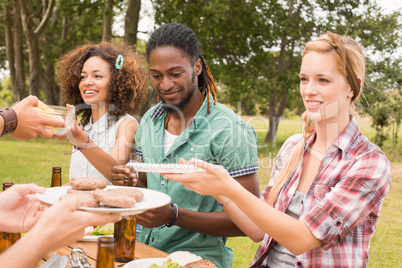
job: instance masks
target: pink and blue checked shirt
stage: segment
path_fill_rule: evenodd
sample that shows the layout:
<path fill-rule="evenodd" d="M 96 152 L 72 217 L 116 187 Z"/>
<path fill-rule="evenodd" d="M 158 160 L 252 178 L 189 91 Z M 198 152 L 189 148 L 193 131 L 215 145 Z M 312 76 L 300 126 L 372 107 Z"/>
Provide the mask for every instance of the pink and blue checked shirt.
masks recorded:
<path fill-rule="evenodd" d="M 328 267 L 366 267 L 369 257 L 369 243 L 374 233 L 383 200 L 390 187 L 390 164 L 383 152 L 362 134 L 354 118 L 350 122 L 338 139 L 327 151 L 321 163 L 317 176 L 306 194 L 301 207 L 300 221 L 304 222 L 316 238 L 322 242 L 322 246 L 297 256 L 295 267 L 323 268 Z M 297 134 L 288 139 L 278 153 L 276 162 L 271 175 L 271 179 L 267 187 L 261 192 L 261 199 L 266 202 L 271 188 L 283 165 L 294 146 L 301 141 L 301 135 Z M 301 163 L 284 186 L 275 205 L 276 209 L 285 212 L 288 205 L 297 188 L 299 181 L 303 164 Z M 274 240 L 266 234 L 250 267 L 263 267 L 269 251 L 274 244 Z M 315 137 L 315 132 L 306 142 L 303 162 Z"/>

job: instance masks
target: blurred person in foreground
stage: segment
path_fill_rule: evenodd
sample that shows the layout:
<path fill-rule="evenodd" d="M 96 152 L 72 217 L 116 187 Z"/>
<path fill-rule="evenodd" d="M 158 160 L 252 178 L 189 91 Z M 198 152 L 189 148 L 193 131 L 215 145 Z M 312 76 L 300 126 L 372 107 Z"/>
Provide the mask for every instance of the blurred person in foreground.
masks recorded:
<path fill-rule="evenodd" d="M 350 113 L 354 104 L 362 93 L 365 77 L 365 63 L 362 48 L 356 41 L 349 37 L 328 32 L 317 39 L 307 43 L 304 49 L 300 73 L 300 93 L 306 109 L 302 117 L 304 126 L 303 133 L 291 136 L 284 144 L 278 153 L 268 186 L 262 191 L 260 200 L 242 188 L 223 167 L 213 165 L 194 158 L 190 163 L 206 169 L 207 173 L 179 174 L 164 174 L 165 178 L 183 183 L 187 187 L 201 194 L 214 196 L 219 203 L 229 203 L 224 207 L 225 211 L 243 232 L 256 242 L 263 240 L 250 267 L 366 267 L 369 259 L 369 244 L 375 230 L 382 203 L 390 187 L 390 163 L 380 148 L 369 141 L 361 132 L 355 119 Z M 185 159 L 181 163 L 188 163 Z"/>
<path fill-rule="evenodd" d="M 120 215 L 90 213 L 78 210 L 80 202 L 78 198 L 74 197 L 67 200 L 63 200 L 50 207 L 45 206 L 41 204 L 34 194 L 44 192 L 46 188 L 33 184 L 17 184 L 0 193 L 0 231 L 16 233 L 27 232 L 25 235 L 9 248 L 0 254 L 0 267 L 14 268 L 27 267 L 35 267 L 38 263 L 46 254 L 59 248 L 80 240 L 85 234 L 84 230 L 86 226 L 102 225 L 120 220 Z"/>
<path fill-rule="evenodd" d="M 178 23 L 170 23 L 162 26 L 153 32 L 146 46 L 146 56 L 148 61 L 152 86 L 158 92 L 160 102 L 146 113 L 142 119 L 135 138 L 136 144 L 136 153 L 142 162 L 159 164 L 176 163 L 180 158 L 197 157 L 209 162 L 223 165 L 240 184 L 253 195 L 258 195 L 259 187 L 256 173 L 258 169 L 256 144 L 257 140 L 254 128 L 230 109 L 217 102 L 217 93 L 216 86 L 207 64 L 201 54 L 200 44 L 194 32 L 186 26 Z M 137 240 L 168 253 L 184 250 L 210 260 L 218 267 L 232 268 L 233 250 L 225 245 L 228 236 L 244 235 L 231 220 L 214 198 L 200 195 L 184 187 L 179 183 L 165 180 L 159 173 L 140 173 L 137 179 L 135 172 L 124 166 L 117 166 L 112 169 L 112 179 L 114 184 L 121 185 L 124 175 L 129 174 L 136 178 L 138 186 L 166 193 L 171 197 L 172 203 L 137 215 L 137 221 L 144 227 Z"/>

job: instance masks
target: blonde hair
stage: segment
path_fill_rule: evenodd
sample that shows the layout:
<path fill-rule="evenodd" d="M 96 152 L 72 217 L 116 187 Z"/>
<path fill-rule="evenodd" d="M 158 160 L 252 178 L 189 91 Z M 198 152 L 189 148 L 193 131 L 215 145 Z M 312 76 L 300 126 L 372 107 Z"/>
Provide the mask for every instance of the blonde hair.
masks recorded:
<path fill-rule="evenodd" d="M 320 36 L 318 40 L 308 42 L 303 51 L 303 56 L 310 52 L 329 53 L 333 54 L 337 62 L 339 71 L 347 78 L 353 92 L 353 96 L 350 103 L 354 104 L 358 100 L 362 92 L 365 79 L 365 61 L 362 48 L 358 42 L 347 36 L 340 36 L 328 31 L 327 33 Z M 314 130 L 315 124 L 308 119 L 307 112 L 304 112 L 302 116 L 303 126 L 302 140 L 295 146 L 286 162 L 285 167 L 280 171 L 269 193 L 268 202 L 272 207 L 275 203 L 283 186 L 291 176 L 302 160 L 304 151 L 304 147 L 306 140 L 310 137 Z"/>

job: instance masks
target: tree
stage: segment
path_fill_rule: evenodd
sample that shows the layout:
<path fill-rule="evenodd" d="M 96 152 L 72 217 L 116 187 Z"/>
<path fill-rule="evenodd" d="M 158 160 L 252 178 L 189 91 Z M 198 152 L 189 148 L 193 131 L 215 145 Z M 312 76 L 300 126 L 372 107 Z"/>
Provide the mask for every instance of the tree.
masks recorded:
<path fill-rule="evenodd" d="M 359 39 L 367 51 L 389 51 L 401 45 L 402 41 L 400 34 L 401 24 L 398 20 L 401 16 L 400 11 L 389 15 L 384 15 L 380 6 L 373 0 L 337 0 L 333 1 L 323 0 L 256 0 L 252 1 L 238 0 L 218 0 L 214 2 L 198 0 L 189 1 L 181 0 L 154 0 L 156 24 L 160 24 L 174 21 L 184 23 L 195 31 L 203 47 L 203 54 L 210 63 L 216 80 L 224 83 L 231 96 L 232 100 L 239 100 L 253 96 L 255 101 L 262 106 L 268 107 L 263 111 L 269 116 L 270 122 L 269 129 L 265 140 L 271 142 L 275 139 L 277 127 L 286 107 L 291 103 L 298 105 L 295 101 L 289 101 L 290 97 L 295 99 L 298 94 L 294 94 L 298 88 L 298 71 L 302 49 L 305 43 L 328 30 L 341 34 L 349 35 Z M 384 75 L 378 71 L 379 76 Z"/>
<path fill-rule="evenodd" d="M 128 43 L 126 44 L 135 45 L 137 44 L 137 40 L 138 26 L 140 16 L 141 0 L 128 0 L 127 3 L 127 8 L 125 18 L 125 27 L 124 40 Z"/>
<path fill-rule="evenodd" d="M 5 43 L 7 59 L 9 66 L 11 84 L 11 88 L 13 93 L 13 102 L 19 101 L 28 95 L 27 94 L 25 84 L 25 72 L 24 63 L 22 27 L 19 4 L 17 0 L 9 1 L 4 3 L 4 15 Z"/>
<path fill-rule="evenodd" d="M 111 41 L 112 37 L 112 30 L 113 10 L 113 0 L 105 0 L 106 3 L 105 8 L 103 19 L 103 29 L 102 40 L 105 41 Z"/>
<path fill-rule="evenodd" d="M 30 76 L 29 91 L 31 95 L 39 96 L 41 76 L 41 65 L 40 56 L 39 37 L 44 31 L 53 11 L 55 0 L 44 1 L 41 3 L 45 4 L 42 6 L 40 1 L 29 1 L 19 0 L 19 5 L 21 10 L 21 14 L 23 29 L 28 47 Z"/>

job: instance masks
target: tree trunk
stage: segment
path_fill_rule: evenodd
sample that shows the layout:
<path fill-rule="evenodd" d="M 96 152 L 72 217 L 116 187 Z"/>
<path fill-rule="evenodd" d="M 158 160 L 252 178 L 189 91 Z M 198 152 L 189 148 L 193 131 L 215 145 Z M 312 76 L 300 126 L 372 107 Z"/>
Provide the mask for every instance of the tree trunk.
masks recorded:
<path fill-rule="evenodd" d="M 141 4 L 141 0 L 128 0 L 127 9 L 125 19 L 125 31 L 124 40 L 130 45 L 136 45 L 137 43 L 137 39 L 138 25 L 139 21 Z"/>
<path fill-rule="evenodd" d="M 9 64 L 11 87 L 13 94 L 13 102 L 19 101 L 26 97 L 25 84 L 25 74 L 23 54 L 22 43 L 22 30 L 21 21 L 18 3 L 17 1 L 13 1 L 13 16 L 11 16 L 11 6 L 4 6 L 4 15 L 5 37 L 5 42 L 7 59 Z"/>
<path fill-rule="evenodd" d="M 279 123 L 281 117 L 271 116 L 269 116 L 269 128 L 267 134 L 265 138 L 265 142 L 269 142 L 271 143 L 274 148 L 276 144 L 276 136 Z"/>
<path fill-rule="evenodd" d="M 103 24 L 103 29 L 102 40 L 105 41 L 111 41 L 112 37 L 112 29 L 113 9 L 113 0 L 106 0 L 106 9 L 104 13 Z"/>
<path fill-rule="evenodd" d="M 54 64 L 51 58 L 45 56 L 44 82 L 44 86 L 46 97 L 46 103 L 52 105 L 58 105 L 59 97 L 59 92 L 55 79 L 55 71 Z"/>
<path fill-rule="evenodd" d="M 14 54 L 14 49 L 13 44 L 14 44 L 12 32 L 12 24 L 11 13 L 10 15 L 11 10 L 9 6 L 5 4 L 4 7 L 4 25 L 5 39 L 6 55 L 8 63 L 9 63 L 10 79 L 11 84 L 10 84 L 13 94 L 14 98 L 14 102 L 17 100 L 15 99 L 17 94 L 15 84 L 15 68 L 14 61 L 15 63 Z"/>
<path fill-rule="evenodd" d="M 39 42 L 38 38 L 35 36 L 33 32 L 29 32 L 29 30 L 24 34 L 26 34 L 27 44 L 28 42 L 29 58 L 29 65 L 30 75 L 29 94 L 32 95 L 37 96 L 39 99 L 40 94 L 41 70 L 40 57 L 39 46 L 38 42 Z"/>
<path fill-rule="evenodd" d="M 267 134 L 264 141 L 272 143 L 274 147 L 276 143 L 276 136 L 279 123 L 279 122 L 282 117 L 286 105 L 289 92 L 286 88 L 285 90 L 283 90 L 281 99 L 278 106 L 276 103 L 277 102 L 276 98 L 276 94 L 271 94 L 269 102 L 269 128 Z"/>
<path fill-rule="evenodd" d="M 40 54 L 39 45 L 39 37 L 43 32 L 50 17 L 52 13 L 55 2 L 55 0 L 49 0 L 47 7 L 44 7 L 46 11 L 45 11 L 41 21 L 35 30 L 34 28 L 33 21 L 33 15 L 35 12 L 30 13 L 26 1 L 19 0 L 19 4 L 21 11 L 22 24 L 23 28 L 26 38 L 28 46 L 29 60 L 30 79 L 29 92 L 30 94 L 39 97 L 40 86 L 41 70 Z"/>
<path fill-rule="evenodd" d="M 13 20 L 14 25 L 13 32 L 14 49 L 15 71 L 15 78 L 16 96 L 14 96 L 14 100 L 17 101 L 21 100 L 27 96 L 25 81 L 26 77 L 25 72 L 25 67 L 23 49 L 23 31 L 21 18 L 20 13 L 20 8 L 19 4 L 17 0 L 13 1 L 13 15 L 14 13 Z"/>

